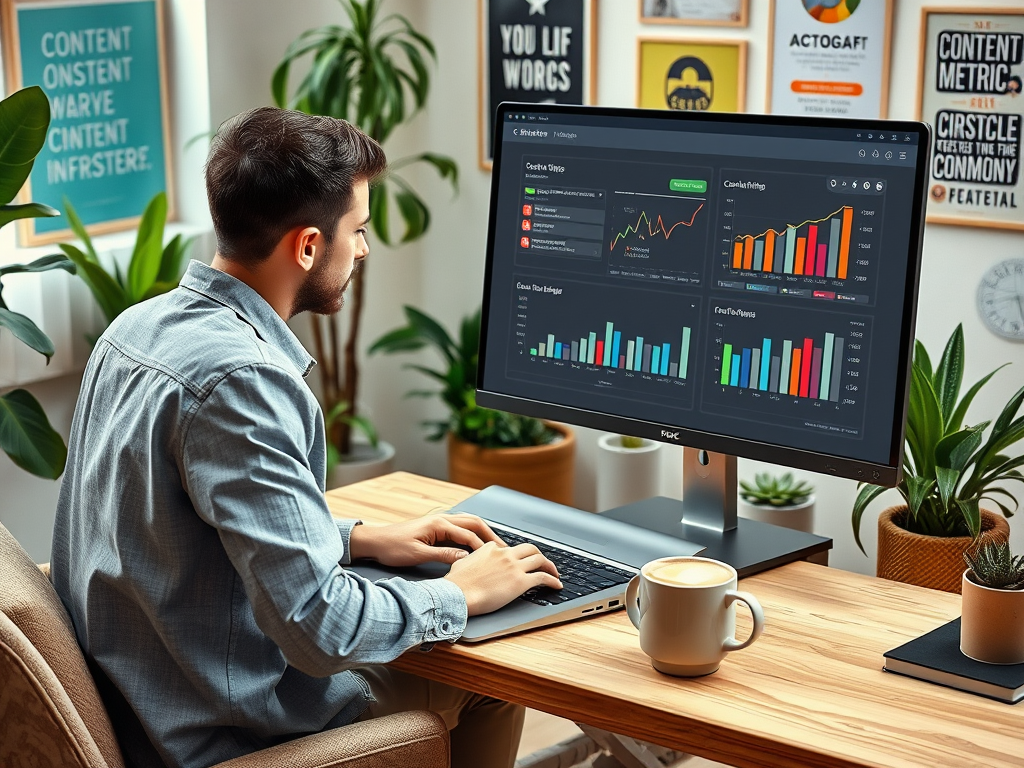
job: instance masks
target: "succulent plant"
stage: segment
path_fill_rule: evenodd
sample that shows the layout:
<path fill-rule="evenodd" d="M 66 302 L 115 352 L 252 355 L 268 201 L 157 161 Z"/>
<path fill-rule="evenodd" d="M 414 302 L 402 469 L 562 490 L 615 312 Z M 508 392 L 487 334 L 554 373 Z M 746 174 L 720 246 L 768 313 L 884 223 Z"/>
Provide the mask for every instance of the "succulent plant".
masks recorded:
<path fill-rule="evenodd" d="M 979 584 L 993 589 L 1014 590 L 1024 589 L 1024 555 L 1013 556 L 1008 542 L 988 542 L 978 548 L 974 554 L 967 551 L 964 555 L 964 560 L 973 573 L 973 581 Z"/>
<path fill-rule="evenodd" d="M 766 472 L 756 474 L 754 486 L 741 480 L 741 495 L 744 500 L 754 505 L 779 507 L 790 506 L 804 503 L 813 492 L 813 486 L 803 481 L 796 481 L 791 473 L 786 473 L 779 477 L 775 477 Z"/>
<path fill-rule="evenodd" d="M 621 438 L 621 447 L 628 449 L 636 449 L 644 447 L 645 443 L 644 439 L 638 437 L 623 435 Z"/>

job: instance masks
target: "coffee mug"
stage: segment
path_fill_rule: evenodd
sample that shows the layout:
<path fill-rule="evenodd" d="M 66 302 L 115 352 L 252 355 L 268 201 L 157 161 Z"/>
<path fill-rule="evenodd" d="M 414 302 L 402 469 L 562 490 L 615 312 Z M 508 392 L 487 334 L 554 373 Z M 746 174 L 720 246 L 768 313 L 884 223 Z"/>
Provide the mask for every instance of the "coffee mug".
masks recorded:
<path fill-rule="evenodd" d="M 723 562 L 702 557 L 665 557 L 647 563 L 628 585 L 625 598 L 628 617 L 638 629 L 641 649 L 649 656 L 655 669 L 670 675 L 692 677 L 710 674 L 716 671 L 727 653 L 749 647 L 763 631 L 764 619 L 762 607 L 753 595 L 736 590 L 738 579 L 735 569 Z M 753 617 L 753 630 L 745 641 L 735 639 L 735 601 L 745 602 Z"/>

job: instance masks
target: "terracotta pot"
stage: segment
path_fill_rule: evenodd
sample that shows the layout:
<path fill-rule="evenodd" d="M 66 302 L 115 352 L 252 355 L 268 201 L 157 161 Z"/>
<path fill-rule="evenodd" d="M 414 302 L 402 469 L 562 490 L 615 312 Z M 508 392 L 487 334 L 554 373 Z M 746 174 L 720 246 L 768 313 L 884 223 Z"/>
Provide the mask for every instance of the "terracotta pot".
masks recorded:
<path fill-rule="evenodd" d="M 1010 590 L 990 588 L 977 583 L 969 576 L 972 572 L 969 568 L 962 575 L 962 616 L 960 649 L 965 655 L 978 661 L 995 664 L 1024 664 L 1024 590 Z"/>
<path fill-rule="evenodd" d="M 969 549 L 986 542 L 1006 542 L 1009 536 L 1009 525 L 1003 516 L 982 509 L 982 532 L 976 543 L 969 536 L 955 537 L 937 537 L 908 532 L 899 524 L 908 512 L 906 504 L 885 509 L 878 518 L 878 556 L 876 573 L 878 577 L 959 594 L 961 590 L 964 567 L 963 553 Z"/>
<path fill-rule="evenodd" d="M 486 448 L 466 442 L 448 433 L 448 460 L 449 480 L 454 483 L 480 489 L 493 485 L 499 485 L 535 496 L 567 505 L 573 505 L 574 463 L 576 441 L 573 431 L 562 424 L 548 423 L 548 426 L 561 434 L 562 439 L 545 445 L 517 448 Z"/>

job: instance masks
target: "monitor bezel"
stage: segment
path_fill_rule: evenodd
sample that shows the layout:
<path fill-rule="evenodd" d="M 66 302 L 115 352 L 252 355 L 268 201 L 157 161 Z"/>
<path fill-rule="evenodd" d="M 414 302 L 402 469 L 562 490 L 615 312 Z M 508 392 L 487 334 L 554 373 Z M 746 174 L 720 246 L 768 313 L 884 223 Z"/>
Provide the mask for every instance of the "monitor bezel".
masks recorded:
<path fill-rule="evenodd" d="M 495 111 L 493 144 L 494 148 L 485 261 L 476 400 L 479 405 L 589 428 L 639 436 L 666 443 L 697 448 L 890 487 L 898 484 L 902 477 L 902 462 L 910 389 L 927 197 L 926 188 L 932 129 L 926 123 L 913 121 L 698 112 L 530 103 L 502 102 Z M 685 122 L 815 128 L 844 128 L 865 131 L 892 131 L 915 134 L 918 138 L 910 238 L 899 355 L 904 374 L 896 379 L 903 390 L 897 393 L 897 406 L 901 398 L 903 407 L 894 409 L 889 462 L 877 463 L 622 416 L 519 397 L 485 389 L 486 343 L 490 311 L 490 287 L 494 266 L 494 249 L 499 186 L 496 182 L 502 165 L 501 131 L 509 111 L 565 116 L 584 115 L 618 118 L 673 120 Z"/>

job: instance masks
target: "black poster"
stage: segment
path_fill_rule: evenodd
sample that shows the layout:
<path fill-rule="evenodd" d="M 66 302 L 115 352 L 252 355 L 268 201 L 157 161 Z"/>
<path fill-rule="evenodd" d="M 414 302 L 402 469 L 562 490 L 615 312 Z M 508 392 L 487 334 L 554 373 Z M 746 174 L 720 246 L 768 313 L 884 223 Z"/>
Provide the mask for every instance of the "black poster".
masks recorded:
<path fill-rule="evenodd" d="M 590 102 L 591 84 L 587 64 L 590 57 L 592 17 L 590 13 L 593 0 L 484 0 L 485 58 L 486 65 L 483 100 L 485 112 L 482 121 L 481 162 L 485 166 L 491 162 L 493 135 L 492 123 L 497 105 L 503 101 L 542 103 L 584 104 Z"/>

